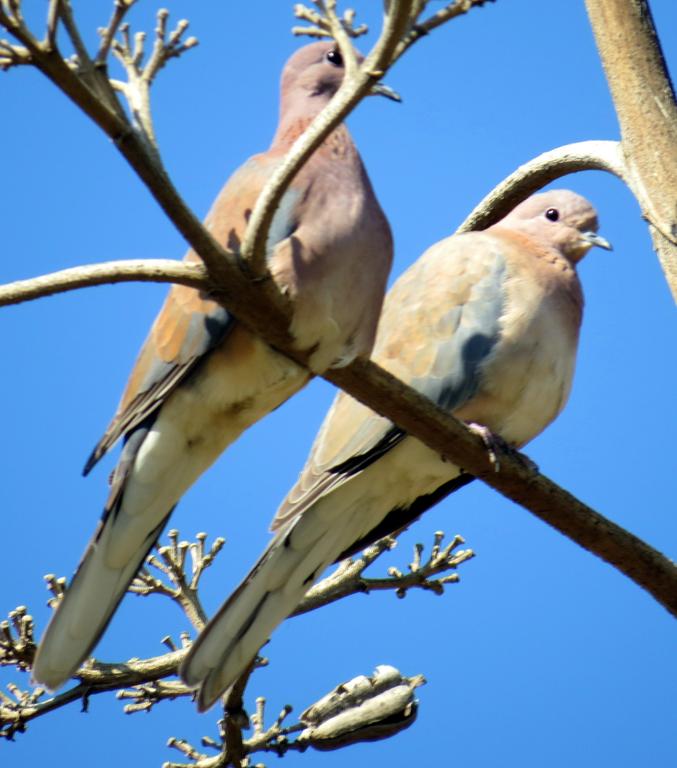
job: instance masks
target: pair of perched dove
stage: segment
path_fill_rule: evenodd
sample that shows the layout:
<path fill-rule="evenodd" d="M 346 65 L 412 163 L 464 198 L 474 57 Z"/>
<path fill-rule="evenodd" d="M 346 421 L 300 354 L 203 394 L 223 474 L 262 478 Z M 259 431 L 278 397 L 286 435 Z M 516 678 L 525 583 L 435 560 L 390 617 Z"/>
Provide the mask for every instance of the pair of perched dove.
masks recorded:
<path fill-rule="evenodd" d="M 310 366 L 317 373 L 371 352 L 375 361 L 459 418 L 498 433 L 508 444 L 520 447 L 541 432 L 562 410 L 571 386 L 584 299 L 575 267 L 592 245 L 610 247 L 597 233 L 597 215 L 588 201 L 569 191 L 557 191 L 533 196 L 488 230 L 449 237 L 431 247 L 395 284 L 380 311 L 393 252 L 390 229 L 347 129 L 341 125 L 327 138 L 293 180 L 274 217 L 267 243 L 268 266 L 276 283 L 293 300 L 292 334 L 299 349 L 312 350 Z M 300 389 L 312 375 L 249 332 L 228 311 L 193 288 L 173 286 L 142 349 L 114 419 L 86 465 L 86 473 L 121 436 L 124 443 L 102 519 L 42 640 L 33 667 L 33 679 L 53 689 L 64 683 L 90 654 L 181 496 L 237 436 Z M 471 480 L 462 470 L 346 394 L 340 392 L 323 423 L 302 473 L 273 519 L 274 537 L 253 568 L 195 641 L 180 670 L 185 683 L 198 689 L 199 708 L 208 708 L 239 676 L 277 625 L 293 612 L 303 595 L 328 565 L 380 536 L 402 528 L 445 495 Z M 269 151 L 249 159 L 228 181 L 205 220 L 209 231 L 225 246 L 240 242 L 260 191 L 294 142 L 340 87 L 344 72 L 340 53 L 333 43 L 314 43 L 295 52 L 282 71 L 280 121 Z"/>

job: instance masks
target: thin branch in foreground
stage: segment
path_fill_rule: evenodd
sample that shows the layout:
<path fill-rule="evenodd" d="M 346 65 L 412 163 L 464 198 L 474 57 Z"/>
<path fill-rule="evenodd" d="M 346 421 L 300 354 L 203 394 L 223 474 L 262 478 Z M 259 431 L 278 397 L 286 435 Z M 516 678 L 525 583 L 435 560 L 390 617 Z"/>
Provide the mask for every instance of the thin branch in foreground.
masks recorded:
<path fill-rule="evenodd" d="M 281 163 L 263 188 L 252 211 L 241 247 L 241 257 L 247 263 L 254 278 L 258 280 L 267 278 L 267 269 L 265 255 L 265 245 L 274 214 L 284 193 L 298 171 L 334 128 L 338 126 L 385 73 L 390 66 L 395 48 L 410 24 L 414 0 L 392 0 L 379 39 L 359 68 L 353 64 L 354 54 L 347 34 L 327 2 L 326 23 L 336 37 L 345 61 L 347 70 L 341 86 L 328 105 L 294 143 Z"/>

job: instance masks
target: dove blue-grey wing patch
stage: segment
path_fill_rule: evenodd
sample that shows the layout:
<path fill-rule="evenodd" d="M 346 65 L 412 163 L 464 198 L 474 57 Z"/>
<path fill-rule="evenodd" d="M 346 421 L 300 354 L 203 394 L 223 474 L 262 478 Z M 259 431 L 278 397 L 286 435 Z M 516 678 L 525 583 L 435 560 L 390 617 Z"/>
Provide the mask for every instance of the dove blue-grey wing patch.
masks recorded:
<path fill-rule="evenodd" d="M 433 368 L 427 376 L 414 379 L 411 383 L 415 389 L 428 397 L 444 410 L 453 411 L 459 408 L 475 394 L 480 383 L 483 366 L 499 339 L 501 330 L 501 317 L 504 311 L 505 295 L 503 287 L 505 276 L 505 263 L 500 254 L 496 254 L 493 266 L 473 289 L 468 301 L 463 306 L 450 308 L 448 319 L 444 317 L 438 325 L 445 325 L 455 330 L 449 338 L 438 343 Z"/>
<path fill-rule="evenodd" d="M 273 217 L 268 234 L 266 245 L 266 253 L 268 260 L 273 256 L 275 246 L 292 235 L 298 227 L 298 204 L 301 197 L 301 192 L 293 188 L 288 188 L 278 206 Z"/>

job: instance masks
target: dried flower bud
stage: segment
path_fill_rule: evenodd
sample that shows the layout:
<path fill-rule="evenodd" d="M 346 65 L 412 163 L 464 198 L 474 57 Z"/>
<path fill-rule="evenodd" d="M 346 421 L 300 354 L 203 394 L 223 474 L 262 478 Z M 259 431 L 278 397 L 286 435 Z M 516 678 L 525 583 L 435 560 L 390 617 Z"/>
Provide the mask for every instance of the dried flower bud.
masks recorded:
<path fill-rule="evenodd" d="M 390 737 L 412 724 L 416 717 L 418 704 L 413 691 L 425 682 L 422 676 L 406 678 L 394 667 L 382 665 L 377 667 L 372 677 L 359 676 L 339 686 L 303 712 L 299 720 L 307 726 L 298 739 L 319 750 L 332 750 L 357 742 L 378 740 Z"/>

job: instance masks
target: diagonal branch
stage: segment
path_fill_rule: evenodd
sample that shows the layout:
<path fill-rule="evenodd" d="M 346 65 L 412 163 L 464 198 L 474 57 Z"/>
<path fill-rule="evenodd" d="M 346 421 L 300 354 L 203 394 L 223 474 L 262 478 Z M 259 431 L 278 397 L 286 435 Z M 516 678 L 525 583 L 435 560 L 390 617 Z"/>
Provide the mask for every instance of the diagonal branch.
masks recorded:
<path fill-rule="evenodd" d="M 677 566 L 669 559 L 632 534 L 601 515 L 536 470 L 516 451 L 509 452 L 501 459 L 498 473 L 487 452 L 482 439 L 455 418 L 369 360 L 357 360 L 349 366 L 324 373 L 324 378 L 334 383 L 429 446 L 523 507 L 583 547 L 615 567 L 646 590 L 673 615 L 677 616 Z"/>

